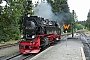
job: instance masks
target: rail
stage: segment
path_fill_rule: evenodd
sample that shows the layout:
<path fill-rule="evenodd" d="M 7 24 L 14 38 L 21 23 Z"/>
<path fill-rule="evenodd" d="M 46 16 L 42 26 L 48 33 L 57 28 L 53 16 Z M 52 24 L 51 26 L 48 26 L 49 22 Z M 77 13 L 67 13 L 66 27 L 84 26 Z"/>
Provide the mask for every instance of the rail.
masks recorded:
<path fill-rule="evenodd" d="M 80 32 L 82 42 L 84 46 L 84 51 L 86 59 L 86 60 L 90 60 L 90 40 L 89 42 L 90 39 L 86 39 L 88 38 L 87 35 L 86 35 L 82 32 Z"/>
<path fill-rule="evenodd" d="M 12 43 L 14 44 L 8 44 L 2 45 L 1 44 L 0 49 L 2 49 L 14 46 L 18 45 L 18 43 Z"/>

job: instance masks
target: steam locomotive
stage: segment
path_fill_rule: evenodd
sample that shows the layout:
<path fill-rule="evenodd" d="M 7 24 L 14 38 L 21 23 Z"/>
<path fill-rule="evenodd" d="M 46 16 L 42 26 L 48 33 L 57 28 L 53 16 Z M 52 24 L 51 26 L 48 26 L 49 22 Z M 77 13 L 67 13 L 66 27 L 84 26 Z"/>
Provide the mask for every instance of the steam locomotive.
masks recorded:
<path fill-rule="evenodd" d="M 52 43 L 57 41 L 60 40 L 61 36 L 61 32 L 59 24 L 55 21 L 51 21 L 47 19 L 41 18 L 40 17 L 27 15 L 28 16 L 24 16 L 22 24 L 23 28 L 22 26 L 23 30 L 22 28 L 23 32 L 23 38 L 19 43 L 19 49 L 21 53 L 26 54 L 32 53 L 36 53 L 40 52 L 40 50 L 47 46 L 52 44 Z"/>

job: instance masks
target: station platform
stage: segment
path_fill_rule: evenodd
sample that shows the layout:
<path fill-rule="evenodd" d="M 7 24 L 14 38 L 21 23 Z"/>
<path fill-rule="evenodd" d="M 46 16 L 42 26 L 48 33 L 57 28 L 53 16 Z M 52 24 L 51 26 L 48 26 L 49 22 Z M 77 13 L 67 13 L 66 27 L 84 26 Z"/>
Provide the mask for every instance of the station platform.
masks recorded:
<path fill-rule="evenodd" d="M 67 43 L 66 40 L 62 40 L 57 44 L 53 46 L 51 46 L 44 51 L 40 53 L 31 59 L 29 60 L 83 60 L 82 54 L 81 47 L 83 47 L 83 45 L 81 41 L 82 40 L 76 39 L 67 39 Z"/>

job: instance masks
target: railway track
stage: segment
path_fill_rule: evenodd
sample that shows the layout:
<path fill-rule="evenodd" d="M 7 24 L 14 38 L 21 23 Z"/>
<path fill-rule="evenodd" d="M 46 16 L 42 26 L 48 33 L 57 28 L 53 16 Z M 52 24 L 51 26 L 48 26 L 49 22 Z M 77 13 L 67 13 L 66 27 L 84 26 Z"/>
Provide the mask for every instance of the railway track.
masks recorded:
<path fill-rule="evenodd" d="M 14 58 L 20 55 L 21 55 L 21 53 L 17 53 L 17 54 L 11 56 L 5 59 L 5 60 L 9 60 Z"/>
<path fill-rule="evenodd" d="M 17 53 L 16 53 L 10 56 L 4 57 L 4 59 L 2 57 L 1 60 L 27 60 L 30 59 L 36 55 L 38 54 L 30 54 L 24 55 L 19 52 Z M 4 45 L 0 46 L 0 50 L 1 49 L 13 46 L 17 45 L 19 43 L 14 43 L 16 44 L 12 44 Z M 53 46 L 61 42 L 56 42 L 51 45 L 52 46 Z M 41 51 L 41 52 L 48 48 L 50 46 L 47 47 Z"/>
<path fill-rule="evenodd" d="M 80 32 L 81 37 L 80 35 L 83 45 L 84 45 L 84 51 L 86 59 L 86 60 L 90 60 L 90 39 L 88 39 L 88 37 L 82 32 Z"/>
<path fill-rule="evenodd" d="M 14 46 L 18 45 L 18 43 L 12 43 L 14 44 L 8 44 L 2 45 L 1 44 L 0 49 L 2 49 Z"/>
<path fill-rule="evenodd" d="M 30 59 L 36 55 L 37 54 L 30 54 L 24 55 L 20 53 L 19 53 L 17 54 L 16 54 L 4 59 L 5 60 L 25 60 Z"/>
<path fill-rule="evenodd" d="M 18 52 L 12 55 L 1 59 L 2 60 L 28 60 L 32 58 L 37 55 L 37 54 L 29 54 L 23 55 L 22 53 Z M 50 47 L 50 46 L 45 47 L 44 49 L 41 49 L 43 50 L 38 53 L 39 54 L 40 53 L 46 50 L 46 49 Z M 51 46 L 52 46 L 53 46 L 57 44 L 61 42 L 56 42 L 55 44 L 54 42 Z"/>

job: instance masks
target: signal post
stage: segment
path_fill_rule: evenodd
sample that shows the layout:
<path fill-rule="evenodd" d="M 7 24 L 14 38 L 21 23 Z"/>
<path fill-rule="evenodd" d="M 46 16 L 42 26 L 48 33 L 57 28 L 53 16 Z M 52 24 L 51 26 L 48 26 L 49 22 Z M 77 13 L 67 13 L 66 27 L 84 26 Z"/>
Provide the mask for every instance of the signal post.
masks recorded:
<path fill-rule="evenodd" d="M 70 24 L 67 25 L 63 24 L 64 30 L 65 28 L 66 38 L 66 48 L 67 46 L 67 31 L 70 26 Z"/>

